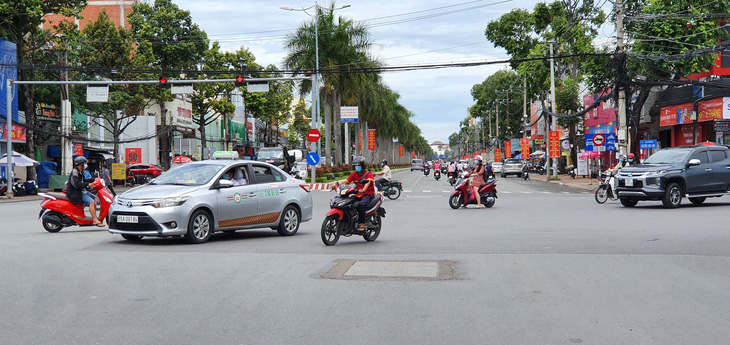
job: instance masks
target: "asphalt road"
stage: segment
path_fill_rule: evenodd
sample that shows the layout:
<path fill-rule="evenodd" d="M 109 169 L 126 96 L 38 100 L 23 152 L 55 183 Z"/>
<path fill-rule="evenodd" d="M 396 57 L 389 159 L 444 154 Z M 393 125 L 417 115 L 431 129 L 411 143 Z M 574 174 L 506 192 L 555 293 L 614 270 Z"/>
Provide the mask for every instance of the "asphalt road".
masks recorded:
<path fill-rule="evenodd" d="M 133 243 L 100 229 L 68 228 L 56 234 L 46 233 L 37 219 L 38 201 L 0 203 L 0 242 L 1 344 L 578 344 L 726 344 L 730 338 L 730 235 L 723 219 L 730 209 L 730 198 L 711 199 L 702 207 L 686 205 L 674 210 L 663 209 L 658 201 L 641 203 L 634 209 L 625 209 L 617 202 L 596 205 L 593 194 L 536 180 L 498 179 L 499 198 L 492 209 L 450 209 L 447 203 L 449 187 L 446 181 L 408 171 L 393 174 L 408 190 L 398 201 L 386 201 L 383 231 L 377 241 L 368 243 L 358 237 L 342 238 L 335 247 L 324 247 L 318 233 L 332 193 L 314 190 L 315 215 L 294 237 L 279 237 L 274 231 L 264 230 L 215 235 L 206 245 L 188 245 L 181 239 L 146 239 Z M 453 261 L 454 280 L 431 280 L 379 278 L 347 280 L 322 278 L 340 260 Z"/>

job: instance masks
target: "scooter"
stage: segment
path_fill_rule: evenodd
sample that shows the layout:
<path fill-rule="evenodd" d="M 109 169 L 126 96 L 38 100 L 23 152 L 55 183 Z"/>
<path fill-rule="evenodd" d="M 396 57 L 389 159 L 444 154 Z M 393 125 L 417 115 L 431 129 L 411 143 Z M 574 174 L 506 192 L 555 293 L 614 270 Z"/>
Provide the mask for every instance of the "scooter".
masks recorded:
<path fill-rule="evenodd" d="M 343 192 L 346 187 L 332 188 L 332 192 L 336 190 L 341 194 L 331 199 L 330 205 L 331 209 L 327 213 L 321 228 L 321 237 L 324 244 L 330 246 L 335 245 L 341 236 L 348 237 L 354 235 L 362 236 L 368 242 L 374 241 L 379 235 L 382 225 L 382 219 L 386 214 L 385 210 L 381 205 L 384 199 L 382 195 L 376 194 L 368 206 L 365 222 L 367 230 L 361 231 L 356 230 L 359 223 L 358 218 L 357 206 L 360 200 L 355 196 L 357 193 L 357 186 L 349 188 Z"/>
<path fill-rule="evenodd" d="M 385 196 L 392 200 L 398 199 L 401 194 L 402 190 L 402 183 L 395 180 L 391 180 L 390 182 L 382 183 L 381 186 L 381 190 Z"/>
<path fill-rule="evenodd" d="M 430 168 L 428 167 L 424 167 L 423 171 L 425 176 L 428 176 L 430 172 Z"/>
<path fill-rule="evenodd" d="M 38 189 L 35 180 L 29 180 L 31 181 L 26 181 L 23 185 L 26 194 L 33 195 L 37 195 L 38 193 Z"/>
<path fill-rule="evenodd" d="M 450 194 L 449 201 L 449 206 L 453 209 L 458 209 L 461 205 L 465 206 L 469 204 L 477 204 L 475 196 L 468 179 L 471 174 L 467 173 L 456 182 L 455 191 Z M 479 189 L 479 193 L 482 203 L 486 208 L 490 208 L 495 204 L 497 196 L 496 183 L 497 179 L 488 179 L 485 184 Z M 465 197 L 467 201 L 463 201 Z"/>
<path fill-rule="evenodd" d="M 438 181 L 440 179 L 441 175 L 441 171 L 439 169 L 435 169 L 434 172 L 434 178 Z"/>
<path fill-rule="evenodd" d="M 0 196 L 5 195 L 8 189 L 7 179 L 3 178 L 1 179 L 0 180 Z"/>
<path fill-rule="evenodd" d="M 80 226 L 93 226 L 93 218 L 85 215 L 85 206 L 82 204 L 75 204 L 70 202 L 65 193 L 50 192 L 46 193 L 38 193 L 45 198 L 41 203 L 41 209 L 38 218 L 42 220 L 42 224 L 45 230 L 52 233 L 59 232 L 64 227 L 77 225 Z M 106 188 L 104 181 L 97 177 L 94 182 L 88 184 L 98 196 L 100 206 L 98 219 L 102 221 L 106 219 L 111 205 L 114 199 L 110 193 Z"/>
<path fill-rule="evenodd" d="M 573 165 L 568 165 L 566 168 L 567 171 L 569 176 L 571 176 L 572 179 L 575 179 L 576 175 L 575 168 Z"/>
<path fill-rule="evenodd" d="M 523 166 L 522 171 L 521 178 L 524 180 L 529 180 L 529 168 L 527 166 Z"/>
<path fill-rule="evenodd" d="M 595 199 L 597 203 L 601 204 L 605 203 L 609 199 L 614 201 L 618 200 L 618 199 L 609 181 L 614 177 L 613 173 L 601 173 L 605 176 L 597 189 L 595 193 Z"/>
<path fill-rule="evenodd" d="M 456 172 L 448 172 L 448 181 L 451 186 L 453 186 L 455 184 L 456 180 Z"/>
<path fill-rule="evenodd" d="M 26 195 L 26 191 L 24 187 L 24 185 L 19 182 L 21 180 L 18 178 L 14 178 L 14 182 L 12 185 L 13 194 L 16 196 L 22 196 Z"/>

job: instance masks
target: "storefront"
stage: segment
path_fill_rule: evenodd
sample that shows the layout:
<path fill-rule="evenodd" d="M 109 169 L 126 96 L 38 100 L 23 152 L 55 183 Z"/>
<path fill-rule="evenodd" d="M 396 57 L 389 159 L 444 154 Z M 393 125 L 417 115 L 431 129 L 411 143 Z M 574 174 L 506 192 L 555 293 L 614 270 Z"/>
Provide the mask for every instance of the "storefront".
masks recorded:
<path fill-rule="evenodd" d="M 730 137 L 730 132 L 724 132 L 724 127 L 720 126 L 720 131 L 716 131 L 715 121 L 726 119 L 730 119 L 730 97 L 721 97 L 703 101 L 697 103 L 697 111 L 695 112 L 693 103 L 690 102 L 662 107 L 660 115 L 660 127 L 670 129 L 671 147 L 682 146 L 689 146 L 706 141 L 716 142 L 717 141 L 727 142 Z"/>

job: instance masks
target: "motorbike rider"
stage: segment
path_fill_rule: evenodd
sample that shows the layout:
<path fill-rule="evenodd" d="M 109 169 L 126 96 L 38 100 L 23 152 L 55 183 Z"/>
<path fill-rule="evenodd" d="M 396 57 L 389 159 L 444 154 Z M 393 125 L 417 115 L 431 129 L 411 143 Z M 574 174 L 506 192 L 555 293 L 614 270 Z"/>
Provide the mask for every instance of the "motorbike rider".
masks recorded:
<path fill-rule="evenodd" d="M 619 161 L 615 166 L 608 170 L 611 174 L 615 176 L 618 172 L 621 169 L 625 167 L 630 165 L 630 164 L 627 160 L 627 156 L 623 153 L 619 155 Z M 612 189 L 616 188 L 615 187 L 615 177 L 613 177 L 609 180 L 609 184 Z M 633 158 L 633 154 L 629 154 L 632 156 L 632 160 Z"/>
<path fill-rule="evenodd" d="M 365 216 L 368 206 L 374 197 L 375 189 L 374 182 L 374 175 L 366 169 L 366 161 L 364 157 L 360 156 L 355 158 L 353 164 L 355 167 L 355 171 L 350 174 L 342 183 L 347 184 L 353 183 L 362 185 L 355 196 L 360 199 L 359 203 L 357 207 L 358 213 L 358 219 L 359 225 L 357 229 L 359 231 L 366 231 Z M 336 181 L 329 185 L 331 189 L 340 185 L 340 181 Z"/>
<path fill-rule="evenodd" d="M 494 177 L 494 172 L 490 161 L 488 159 L 485 163 L 485 168 L 488 177 Z"/>
<path fill-rule="evenodd" d="M 88 178 L 84 179 L 84 172 L 87 167 L 87 160 L 84 156 L 79 156 L 74 159 L 74 168 L 70 173 L 66 193 L 69 201 L 75 204 L 82 204 L 89 207 L 89 211 L 91 215 L 93 224 L 100 227 L 104 226 L 102 222 L 98 219 L 96 211 L 96 204 L 93 197 L 85 191 L 93 179 Z"/>
<path fill-rule="evenodd" d="M 635 157 L 634 153 L 629 153 L 628 155 L 628 159 L 627 161 L 629 165 L 633 163 Z"/>
<path fill-rule="evenodd" d="M 480 188 L 485 185 L 484 177 L 485 167 L 482 161 L 481 155 L 477 155 L 475 158 L 476 163 L 474 167 L 471 171 L 471 175 L 473 178 L 471 182 L 471 187 L 473 190 L 475 198 L 477 202 L 477 208 L 481 208 L 481 199 L 479 193 Z M 464 207 L 466 207 L 467 198 L 465 196 L 464 201 Z"/>
<path fill-rule="evenodd" d="M 113 196 L 117 196 L 113 188 L 113 183 L 110 170 L 104 165 L 102 165 L 102 177 L 106 184 L 106 186 L 112 194 Z"/>
<path fill-rule="evenodd" d="M 448 166 L 447 169 L 447 174 L 448 176 L 452 176 L 452 174 L 455 178 L 456 166 L 454 160 L 452 160 Z"/>
<path fill-rule="evenodd" d="M 439 161 L 436 161 L 433 165 L 434 171 L 439 171 L 440 174 L 441 169 L 441 165 Z"/>
<path fill-rule="evenodd" d="M 391 173 L 391 169 L 389 168 L 387 160 L 386 161 L 385 159 L 381 161 L 382 172 L 373 174 L 378 176 L 382 175 L 384 177 L 376 179 L 375 182 L 377 187 L 380 191 L 382 188 L 382 184 L 390 182 L 392 177 Z"/>

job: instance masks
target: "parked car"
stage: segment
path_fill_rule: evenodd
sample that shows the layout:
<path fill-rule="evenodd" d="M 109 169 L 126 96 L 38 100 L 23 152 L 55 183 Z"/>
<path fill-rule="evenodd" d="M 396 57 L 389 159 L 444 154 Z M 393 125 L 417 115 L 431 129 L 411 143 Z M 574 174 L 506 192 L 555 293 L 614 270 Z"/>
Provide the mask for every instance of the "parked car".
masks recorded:
<path fill-rule="evenodd" d="M 618 171 L 616 193 L 624 207 L 634 207 L 638 201 L 647 200 L 661 200 L 664 206 L 668 208 L 675 208 L 680 205 L 683 197 L 687 196 L 690 202 L 696 205 L 702 204 L 707 198 L 727 195 L 730 187 L 730 152 L 728 147 L 720 145 L 699 145 L 695 146 L 666 148 L 658 151 L 638 165 L 626 167 Z"/>
<path fill-rule="evenodd" d="M 423 170 L 423 160 L 419 159 L 412 159 L 411 162 L 411 166 L 410 171 L 417 170 Z"/>
<path fill-rule="evenodd" d="M 117 196 L 110 210 L 108 221 L 110 233 L 122 235 L 125 239 L 134 241 L 147 237 L 161 237 L 184 236 L 189 243 L 205 243 L 214 232 L 233 232 L 240 229 L 261 228 L 272 228 L 283 236 L 295 235 L 301 223 L 312 219 L 312 200 L 309 185 L 292 177 L 269 163 L 235 159 L 192 162 L 167 172 L 148 184 L 127 191 Z"/>
<path fill-rule="evenodd" d="M 155 165 L 151 164 L 136 164 L 130 165 L 127 169 L 127 176 L 133 176 L 136 178 L 136 182 L 139 183 L 146 182 L 141 180 L 143 179 L 150 180 L 159 176 L 163 173 L 162 169 Z"/>
<path fill-rule="evenodd" d="M 288 150 L 284 147 L 263 147 L 258 150 L 257 155 L 257 161 L 269 163 L 285 171 L 290 171 L 293 164 L 295 164 L 295 156 L 290 156 Z"/>
<path fill-rule="evenodd" d="M 509 158 L 505 160 L 501 170 L 501 177 L 504 178 L 509 175 L 516 175 L 521 178 L 522 174 L 522 168 L 523 164 L 520 159 Z"/>

